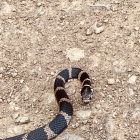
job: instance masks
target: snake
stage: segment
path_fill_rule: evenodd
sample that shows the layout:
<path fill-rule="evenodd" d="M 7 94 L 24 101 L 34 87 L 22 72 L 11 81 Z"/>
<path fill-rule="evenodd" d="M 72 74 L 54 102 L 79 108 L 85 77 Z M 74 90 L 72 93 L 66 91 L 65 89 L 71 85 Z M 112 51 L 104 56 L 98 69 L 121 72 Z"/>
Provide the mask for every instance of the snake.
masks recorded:
<path fill-rule="evenodd" d="M 54 138 L 58 135 L 63 132 L 64 129 L 66 129 L 70 121 L 73 114 L 73 109 L 71 101 L 68 96 L 65 90 L 65 83 L 69 80 L 67 79 L 75 78 L 80 80 L 82 84 L 81 95 L 82 100 L 84 104 L 85 104 L 89 103 L 91 99 L 93 94 L 93 90 L 91 86 L 91 81 L 88 74 L 86 72 L 79 68 L 72 67 L 72 68 L 65 69 L 60 72 L 56 77 L 54 84 L 54 91 L 55 97 L 59 106 L 59 112 L 53 120 L 49 123 L 41 127 L 29 132 L 16 136 L 8 138 L 2 139 L 0 139 L 1 140 L 50 140 Z"/>

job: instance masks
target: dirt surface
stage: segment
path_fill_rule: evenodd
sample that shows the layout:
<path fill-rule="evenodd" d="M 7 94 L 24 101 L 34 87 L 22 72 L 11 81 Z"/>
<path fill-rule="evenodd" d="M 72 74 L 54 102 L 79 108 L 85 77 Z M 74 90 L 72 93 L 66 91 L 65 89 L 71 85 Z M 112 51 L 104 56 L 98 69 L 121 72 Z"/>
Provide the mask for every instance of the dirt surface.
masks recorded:
<path fill-rule="evenodd" d="M 66 134 L 74 134 L 79 136 L 85 140 L 140 140 L 140 132 L 140 71 L 140 28 L 140 0 L 118 0 L 120 1 L 110 0 L 99 1 L 91 0 L 41 0 L 22 0 L 18 1 L 12 0 L 1 0 L 0 5 L 0 92 L 0 138 L 10 137 L 27 132 L 44 125 L 52 120 L 59 111 L 53 92 L 53 86 L 56 75 L 62 70 L 69 67 L 79 67 L 88 72 L 92 80 L 92 87 L 94 87 L 94 94 L 91 103 L 86 106 L 82 104 L 79 92 L 82 84 L 77 80 L 70 80 L 66 85 L 66 90 L 73 104 L 74 114 L 68 128 L 60 135 L 55 139 L 59 139 Z M 77 115 L 79 110 L 81 114 L 82 110 L 87 115 L 83 116 Z"/>

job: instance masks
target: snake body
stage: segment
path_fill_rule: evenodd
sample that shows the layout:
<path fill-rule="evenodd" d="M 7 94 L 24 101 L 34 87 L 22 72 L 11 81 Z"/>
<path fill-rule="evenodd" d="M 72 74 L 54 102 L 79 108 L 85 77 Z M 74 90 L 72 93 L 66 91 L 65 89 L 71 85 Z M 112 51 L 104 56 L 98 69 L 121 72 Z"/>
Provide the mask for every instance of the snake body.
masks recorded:
<path fill-rule="evenodd" d="M 16 136 L 10 138 L 2 139 L 5 140 L 49 140 L 55 137 L 63 131 L 68 125 L 72 116 L 73 112 L 73 108 L 70 100 L 68 96 L 65 91 L 64 86 L 65 88 L 65 82 L 66 82 L 71 78 L 75 78 L 79 79 L 82 83 L 83 88 L 82 86 L 81 93 L 82 99 L 84 103 L 88 103 L 90 100 L 91 99 L 93 90 L 92 91 L 90 79 L 88 74 L 84 71 L 79 68 L 69 68 L 71 69 L 66 69 L 60 72 L 57 76 L 55 80 L 54 87 L 54 91 L 56 99 L 59 105 L 60 111 L 58 115 L 48 124 L 27 133 L 26 133 Z"/>

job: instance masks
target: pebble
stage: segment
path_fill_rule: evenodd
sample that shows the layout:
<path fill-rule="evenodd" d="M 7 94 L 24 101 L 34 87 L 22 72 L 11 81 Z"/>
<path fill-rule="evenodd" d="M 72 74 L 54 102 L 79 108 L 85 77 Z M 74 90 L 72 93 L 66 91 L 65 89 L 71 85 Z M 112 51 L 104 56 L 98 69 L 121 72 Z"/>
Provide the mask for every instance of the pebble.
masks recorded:
<path fill-rule="evenodd" d="M 54 76 L 54 72 L 51 72 L 51 75 Z"/>
<path fill-rule="evenodd" d="M 126 71 L 131 72 L 132 70 L 130 68 Z"/>
<path fill-rule="evenodd" d="M 80 137 L 80 136 L 73 134 L 65 134 L 65 135 L 59 138 L 56 138 L 56 140 L 83 140 L 85 139 Z"/>
<path fill-rule="evenodd" d="M 134 94 L 133 89 L 129 88 L 128 90 L 128 94 L 131 96 Z"/>
<path fill-rule="evenodd" d="M 0 101 L 1 104 L 3 102 L 1 98 Z"/>
<path fill-rule="evenodd" d="M 135 27 L 135 30 L 138 31 L 139 29 L 139 27 Z"/>
<path fill-rule="evenodd" d="M 4 69 L 3 67 L 0 67 L 0 73 L 2 73 Z"/>
<path fill-rule="evenodd" d="M 30 122 L 29 121 L 29 117 L 27 116 L 23 117 L 21 117 L 20 120 L 21 125 L 22 124 Z"/>
<path fill-rule="evenodd" d="M 17 72 L 12 72 L 14 73 L 11 73 L 13 77 L 16 77 L 17 76 Z"/>
<path fill-rule="evenodd" d="M 87 124 L 88 121 L 86 120 L 85 120 L 82 122 L 84 125 Z"/>
<path fill-rule="evenodd" d="M 67 84 L 65 84 L 65 88 L 68 88 L 70 86 Z"/>
<path fill-rule="evenodd" d="M 20 83 L 23 83 L 25 81 L 22 79 L 21 78 Z"/>
<path fill-rule="evenodd" d="M 73 94 L 76 93 L 76 90 L 73 90 Z"/>
<path fill-rule="evenodd" d="M 15 115 L 14 113 L 12 117 L 15 119 L 17 119 L 19 115 L 19 113 L 16 113 Z"/>
<path fill-rule="evenodd" d="M 28 19 L 28 17 L 26 17 L 25 16 L 24 21 L 27 21 Z"/>
<path fill-rule="evenodd" d="M 114 84 L 115 80 L 112 78 L 110 79 L 108 79 L 108 84 L 110 85 Z"/>
<path fill-rule="evenodd" d="M 106 19 L 105 18 L 104 23 L 107 23 L 108 21 L 108 19 Z"/>
<path fill-rule="evenodd" d="M 104 27 L 103 26 L 99 27 L 97 27 L 97 22 L 95 22 L 94 29 L 96 34 L 98 34 L 104 31 Z"/>
<path fill-rule="evenodd" d="M 78 110 L 80 111 L 76 111 L 75 114 L 78 118 L 84 118 L 82 119 L 89 118 L 91 114 L 91 111 L 89 110 L 86 111 L 82 110 Z"/>
<path fill-rule="evenodd" d="M 75 126 L 78 127 L 79 125 L 79 123 L 76 123 Z"/>
<path fill-rule="evenodd" d="M 98 109 L 100 108 L 100 105 L 98 103 L 95 108 Z"/>
<path fill-rule="evenodd" d="M 49 81 L 49 77 L 47 77 L 46 79 L 47 83 Z"/>
<path fill-rule="evenodd" d="M 41 3 L 37 3 L 37 5 L 39 8 L 42 4 Z"/>
<path fill-rule="evenodd" d="M 16 12 L 16 9 L 11 10 L 14 12 Z"/>
<path fill-rule="evenodd" d="M 119 68 L 115 67 L 114 69 L 116 73 L 120 73 L 125 72 L 125 68 Z"/>
<path fill-rule="evenodd" d="M 128 83 L 133 84 L 135 84 L 135 82 L 137 78 L 135 75 L 133 75 L 129 78 Z"/>
<path fill-rule="evenodd" d="M 92 35 L 94 33 L 89 29 L 87 29 L 86 33 L 87 37 L 88 35 Z"/>
<path fill-rule="evenodd" d="M 111 6 L 112 5 L 103 1 L 99 1 L 95 2 L 95 5 L 93 5 L 97 7 L 98 6 L 104 7 L 108 10 L 110 10 Z"/>

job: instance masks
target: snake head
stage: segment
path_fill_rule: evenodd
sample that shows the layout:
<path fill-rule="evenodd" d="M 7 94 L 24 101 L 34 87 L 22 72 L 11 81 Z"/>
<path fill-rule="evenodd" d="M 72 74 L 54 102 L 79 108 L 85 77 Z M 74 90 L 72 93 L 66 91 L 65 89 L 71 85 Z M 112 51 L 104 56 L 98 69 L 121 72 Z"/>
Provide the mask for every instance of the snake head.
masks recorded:
<path fill-rule="evenodd" d="M 84 86 L 81 91 L 81 94 L 83 102 L 87 104 L 88 103 L 89 103 L 92 97 L 93 93 L 93 88 L 92 90 L 91 86 L 87 85 L 88 86 Z"/>

